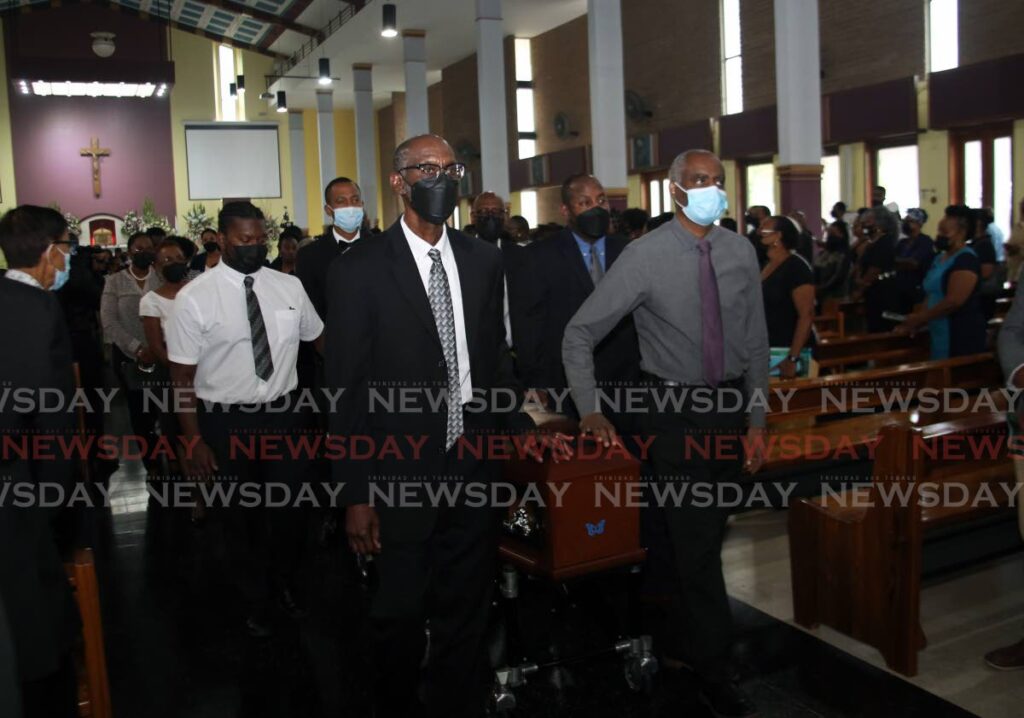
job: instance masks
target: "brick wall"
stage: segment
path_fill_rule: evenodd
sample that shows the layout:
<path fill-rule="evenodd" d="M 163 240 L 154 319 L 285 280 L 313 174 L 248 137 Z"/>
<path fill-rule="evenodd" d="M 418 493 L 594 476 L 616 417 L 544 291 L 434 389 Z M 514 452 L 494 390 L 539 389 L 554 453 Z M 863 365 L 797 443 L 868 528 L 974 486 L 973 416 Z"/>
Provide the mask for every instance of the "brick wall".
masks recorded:
<path fill-rule="evenodd" d="M 531 47 L 535 92 L 535 115 L 537 126 L 537 152 L 541 154 L 589 144 L 591 140 L 590 105 L 588 64 L 587 17 L 581 17 L 534 38 Z M 554 131 L 554 118 L 561 111 L 568 116 L 572 130 L 579 132 L 578 136 L 559 139 Z"/>
<path fill-rule="evenodd" d="M 379 175 L 381 186 L 382 205 L 379 209 L 381 228 L 386 229 L 398 216 L 398 207 L 389 184 L 389 177 L 392 170 L 392 155 L 396 145 L 394 105 L 393 104 L 377 110 L 377 118 L 379 141 Z"/>
<path fill-rule="evenodd" d="M 844 0 L 821 0 L 819 6 L 822 82 L 822 93 L 863 86 L 914 75 L 923 75 L 925 51 L 924 4 L 921 0 L 863 0 L 859 2 Z"/>
<path fill-rule="evenodd" d="M 774 21 L 772 0 L 741 0 L 741 33 L 743 57 L 744 110 L 752 110 L 776 104 Z"/>
<path fill-rule="evenodd" d="M 467 165 L 467 170 L 478 177 L 480 172 L 480 128 L 476 55 L 474 54 L 443 69 L 441 85 L 443 89 L 445 118 L 444 136 L 456 151 L 457 159 Z M 473 148 L 472 157 L 458 150 Z"/>
<path fill-rule="evenodd" d="M 966 0 L 959 3 L 959 60 L 961 65 L 974 63 L 1014 54 L 1024 53 L 1024 3 L 1019 0 Z"/>
<path fill-rule="evenodd" d="M 430 133 L 444 136 L 447 114 L 444 102 L 446 96 L 442 84 L 439 82 L 428 87 L 428 125 Z"/>
<path fill-rule="evenodd" d="M 626 89 L 638 93 L 653 114 L 651 118 L 644 120 L 627 119 L 627 132 L 632 135 L 654 132 L 718 114 L 720 106 L 718 4 L 716 0 L 684 3 L 666 3 L 662 0 L 624 0 L 623 8 L 624 81 Z"/>

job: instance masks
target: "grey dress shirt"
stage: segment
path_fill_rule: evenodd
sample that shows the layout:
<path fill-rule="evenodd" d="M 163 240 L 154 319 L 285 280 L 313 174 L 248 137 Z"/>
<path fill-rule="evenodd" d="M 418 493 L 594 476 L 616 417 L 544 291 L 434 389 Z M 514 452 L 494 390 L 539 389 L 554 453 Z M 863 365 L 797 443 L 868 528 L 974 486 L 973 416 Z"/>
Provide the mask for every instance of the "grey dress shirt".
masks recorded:
<path fill-rule="evenodd" d="M 113 344 L 130 357 L 134 355 L 138 348 L 146 343 L 145 335 L 139 311 L 140 302 L 143 295 L 160 287 L 163 283 L 156 270 L 152 268 L 142 290 L 128 268 L 106 277 L 101 300 L 100 316 L 104 338 L 104 342 Z"/>
<path fill-rule="evenodd" d="M 714 225 L 702 241 L 673 219 L 645 236 L 630 243 L 566 327 L 563 342 L 563 362 L 574 402 L 582 415 L 600 410 L 595 383 L 593 349 L 625 315 L 632 312 L 638 335 L 642 369 L 650 374 L 687 385 L 702 385 L 701 312 L 698 278 L 699 258 L 698 241 L 710 242 L 711 258 L 717 280 L 724 331 L 724 380 L 744 378 L 748 398 L 755 395 L 767 398 L 769 366 L 769 348 L 762 296 L 760 272 L 754 248 L 746 238 Z M 750 426 L 764 426 L 764 401 L 752 402 Z"/>

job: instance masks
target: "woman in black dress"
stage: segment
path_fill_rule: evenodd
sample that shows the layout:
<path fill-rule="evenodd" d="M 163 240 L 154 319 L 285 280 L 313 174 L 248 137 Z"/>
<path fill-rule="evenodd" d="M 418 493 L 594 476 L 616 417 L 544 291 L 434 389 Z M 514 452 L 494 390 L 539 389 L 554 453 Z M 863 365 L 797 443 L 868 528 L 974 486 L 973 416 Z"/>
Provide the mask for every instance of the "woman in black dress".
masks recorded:
<path fill-rule="evenodd" d="M 781 377 L 788 378 L 796 376 L 800 351 L 811 344 L 815 293 L 813 270 L 806 260 L 795 252 L 800 238 L 800 232 L 792 220 L 786 217 L 770 216 L 763 220 L 758 230 L 761 244 L 765 247 L 768 261 L 762 271 L 762 290 L 770 347 L 788 347 L 788 354 L 779 366 Z"/>
<path fill-rule="evenodd" d="M 899 233 L 899 226 L 896 216 L 883 207 L 874 207 L 860 218 L 863 235 L 858 244 L 859 257 L 854 274 L 852 298 L 864 300 L 867 329 L 872 333 L 891 331 L 892 323 L 881 315 L 887 311 L 896 311 L 899 307 L 899 287 L 896 281 L 896 244 Z"/>

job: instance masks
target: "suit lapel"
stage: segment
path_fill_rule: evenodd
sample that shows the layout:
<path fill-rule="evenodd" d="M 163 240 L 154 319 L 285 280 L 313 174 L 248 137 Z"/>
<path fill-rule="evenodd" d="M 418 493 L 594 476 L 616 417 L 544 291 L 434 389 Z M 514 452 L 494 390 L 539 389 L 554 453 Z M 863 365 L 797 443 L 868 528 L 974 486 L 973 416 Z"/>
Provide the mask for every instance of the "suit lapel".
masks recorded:
<path fill-rule="evenodd" d="M 405 298 L 419 320 L 440 348 L 441 344 L 433 314 L 420 274 L 406 240 L 400 224 L 396 223 L 388 232 L 387 236 L 390 243 L 390 249 L 392 256 L 391 270 L 400 292 Z"/>
<path fill-rule="evenodd" d="M 567 230 L 563 234 L 560 239 L 560 249 L 565 257 L 573 275 L 581 283 L 581 287 L 587 295 L 593 291 L 594 285 L 589 273 L 584 265 L 581 253 L 572 232 Z"/>

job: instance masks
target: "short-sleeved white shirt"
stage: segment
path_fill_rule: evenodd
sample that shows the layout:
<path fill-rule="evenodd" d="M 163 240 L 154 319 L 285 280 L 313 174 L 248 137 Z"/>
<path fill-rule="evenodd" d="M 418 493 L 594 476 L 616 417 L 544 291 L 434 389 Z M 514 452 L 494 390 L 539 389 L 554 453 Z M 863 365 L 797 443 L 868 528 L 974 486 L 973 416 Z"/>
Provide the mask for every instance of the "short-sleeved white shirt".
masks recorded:
<path fill-rule="evenodd" d="M 297 387 L 296 363 L 300 341 L 313 341 L 323 332 L 323 325 L 298 278 L 263 267 L 250 275 L 241 274 L 222 261 L 182 288 L 177 295 L 172 316 L 165 329 L 168 357 L 172 362 L 197 366 L 194 384 L 199 399 L 226 404 L 247 404 L 271 402 Z M 244 280 L 246 276 L 254 277 L 253 289 L 260 303 L 273 363 L 273 374 L 265 381 L 256 375 Z"/>

